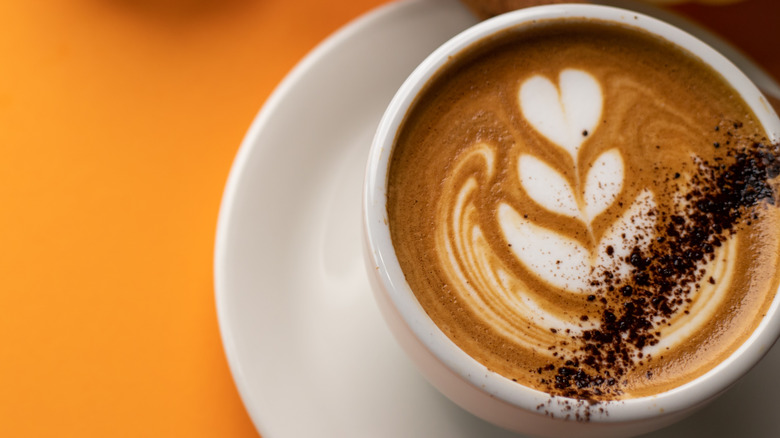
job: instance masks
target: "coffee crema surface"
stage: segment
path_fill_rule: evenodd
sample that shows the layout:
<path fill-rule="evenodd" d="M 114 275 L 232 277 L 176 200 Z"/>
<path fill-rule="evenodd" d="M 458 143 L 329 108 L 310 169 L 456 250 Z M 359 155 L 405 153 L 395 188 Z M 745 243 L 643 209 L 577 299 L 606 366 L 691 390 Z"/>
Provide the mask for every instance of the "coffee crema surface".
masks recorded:
<path fill-rule="evenodd" d="M 538 24 L 481 42 L 448 63 L 424 88 L 402 123 L 392 152 L 388 180 L 387 210 L 393 244 L 408 283 L 428 315 L 455 344 L 487 368 L 521 384 L 555 395 L 592 400 L 614 400 L 657 394 L 695 379 L 728 357 L 751 335 L 773 300 L 778 284 L 777 264 L 780 247 L 774 180 L 779 170 L 762 129 L 751 110 L 719 74 L 689 54 L 643 31 L 591 19 Z"/>

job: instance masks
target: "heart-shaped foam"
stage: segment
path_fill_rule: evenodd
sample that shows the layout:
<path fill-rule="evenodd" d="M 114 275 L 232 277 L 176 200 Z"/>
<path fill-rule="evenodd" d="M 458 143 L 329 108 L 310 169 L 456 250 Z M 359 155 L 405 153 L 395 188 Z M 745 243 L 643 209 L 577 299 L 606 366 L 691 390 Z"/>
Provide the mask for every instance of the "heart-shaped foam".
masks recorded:
<path fill-rule="evenodd" d="M 601 87 L 596 79 L 584 71 L 573 69 L 567 69 L 560 72 L 557 86 L 544 76 L 537 75 L 528 79 L 521 85 L 519 93 L 520 107 L 524 116 L 535 129 L 551 141 L 567 150 L 576 164 L 580 146 L 596 129 L 602 112 L 603 98 Z"/>

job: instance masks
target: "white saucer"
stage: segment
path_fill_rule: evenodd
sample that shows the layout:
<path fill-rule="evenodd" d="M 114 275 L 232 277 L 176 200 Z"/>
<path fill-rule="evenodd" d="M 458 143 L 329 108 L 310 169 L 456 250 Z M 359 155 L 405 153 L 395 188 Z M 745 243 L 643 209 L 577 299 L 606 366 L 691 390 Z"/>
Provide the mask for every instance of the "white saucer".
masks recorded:
<path fill-rule="evenodd" d="M 477 21 L 455 0 L 407 0 L 381 8 L 351 23 L 321 44 L 288 75 L 264 106 L 247 135 L 234 162 L 221 207 L 215 253 L 215 282 L 218 316 L 228 361 L 245 406 L 263 438 L 346 437 L 509 437 L 514 435 L 485 423 L 447 401 L 420 376 L 395 343 L 375 307 L 361 257 L 360 203 L 364 164 L 373 132 L 385 107 L 406 76 L 435 47 Z M 689 420 L 651 436 L 678 437 L 776 436 L 780 423 L 776 410 L 780 381 L 774 371 L 780 369 L 780 348 L 775 348 L 751 374 L 716 403 Z M 762 87 L 779 87 L 737 54 L 734 58 Z"/>

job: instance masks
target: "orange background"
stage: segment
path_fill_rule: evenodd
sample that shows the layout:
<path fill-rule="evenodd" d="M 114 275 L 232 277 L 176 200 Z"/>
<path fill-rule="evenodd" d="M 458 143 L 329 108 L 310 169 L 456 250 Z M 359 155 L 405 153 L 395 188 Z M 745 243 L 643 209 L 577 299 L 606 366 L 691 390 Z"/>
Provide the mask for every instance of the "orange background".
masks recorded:
<path fill-rule="evenodd" d="M 307 0 L 22 0 L 0 2 L 0 338 L 0 436 L 188 436 L 258 437 L 231 380 L 221 344 L 214 306 L 212 263 L 213 241 L 222 190 L 239 143 L 264 100 L 294 64 L 328 34 L 386 0 L 315 1 Z M 685 6 L 677 9 L 712 25 L 780 78 L 780 1 L 750 0 L 740 5 L 724 7 Z"/>

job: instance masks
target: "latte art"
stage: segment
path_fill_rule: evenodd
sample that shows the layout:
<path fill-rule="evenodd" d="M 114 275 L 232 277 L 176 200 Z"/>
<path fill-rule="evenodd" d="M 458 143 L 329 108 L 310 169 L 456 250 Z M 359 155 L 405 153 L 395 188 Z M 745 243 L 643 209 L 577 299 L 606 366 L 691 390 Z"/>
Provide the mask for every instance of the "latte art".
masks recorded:
<path fill-rule="evenodd" d="M 764 135 L 748 109 L 716 73 L 686 55 L 643 33 L 589 21 L 538 27 L 481 46 L 434 79 L 405 120 L 393 153 L 388 184 L 388 212 L 393 242 L 406 278 L 427 313 L 456 344 L 490 369 L 520 383 L 555 394 L 599 400 L 655 394 L 701 375 L 733 351 L 751 332 L 774 295 L 778 282 L 774 269 L 780 244 L 775 227 L 780 216 L 775 208 L 757 207 L 762 199 L 773 200 L 774 192 L 768 185 L 750 187 L 750 193 L 759 193 L 722 214 L 709 204 L 732 181 L 722 175 L 739 175 L 733 151 L 743 151 Z M 743 213 L 752 218 L 749 225 L 740 221 Z"/>

